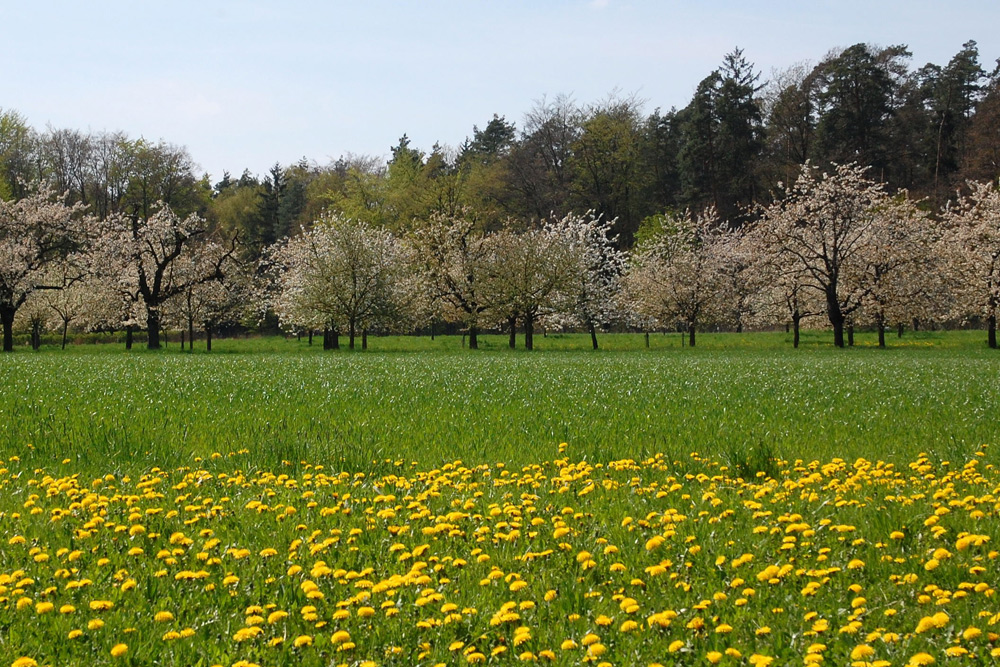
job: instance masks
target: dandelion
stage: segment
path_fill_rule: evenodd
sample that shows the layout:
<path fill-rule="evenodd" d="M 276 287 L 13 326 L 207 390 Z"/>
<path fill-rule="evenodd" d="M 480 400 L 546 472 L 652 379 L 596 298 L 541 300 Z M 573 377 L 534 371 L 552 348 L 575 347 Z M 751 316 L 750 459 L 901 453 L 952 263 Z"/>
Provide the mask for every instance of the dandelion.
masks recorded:
<path fill-rule="evenodd" d="M 117 658 L 122 656 L 126 654 L 128 650 L 128 646 L 123 643 L 119 643 L 112 647 L 110 651 L 111 656 Z"/>
<path fill-rule="evenodd" d="M 871 656 L 875 653 L 874 649 L 870 646 L 866 644 L 862 644 L 855 647 L 850 654 L 851 659 L 857 661 L 864 660 Z"/>

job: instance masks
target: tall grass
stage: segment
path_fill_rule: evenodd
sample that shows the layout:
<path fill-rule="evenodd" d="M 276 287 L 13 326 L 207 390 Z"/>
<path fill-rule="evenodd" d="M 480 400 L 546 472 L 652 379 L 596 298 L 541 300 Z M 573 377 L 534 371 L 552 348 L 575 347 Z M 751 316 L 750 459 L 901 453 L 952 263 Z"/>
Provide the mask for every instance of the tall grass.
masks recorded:
<path fill-rule="evenodd" d="M 373 340 L 371 353 L 324 352 L 293 339 L 218 343 L 214 354 L 125 353 L 116 347 L 94 346 L 42 354 L 20 353 L 0 357 L 0 456 L 18 455 L 48 467 L 70 458 L 76 469 L 131 471 L 150 467 L 189 465 L 197 458 L 247 449 L 252 465 L 267 469 L 307 460 L 351 470 L 373 468 L 388 460 L 526 463 L 554 453 L 559 442 L 569 442 L 577 455 L 593 459 L 640 458 L 660 451 L 681 462 L 694 450 L 718 457 L 747 474 L 767 469 L 774 457 L 813 459 L 877 457 L 901 462 L 924 450 L 941 459 L 965 457 L 982 443 L 999 443 L 1000 358 L 958 334 L 914 340 L 920 348 L 833 350 L 815 346 L 792 350 L 782 345 L 783 334 L 752 336 L 701 336 L 698 348 L 667 347 L 666 336 L 652 337 L 656 346 L 646 353 L 641 337 L 603 337 L 606 348 L 596 353 L 579 349 L 585 338 L 549 336 L 539 346 L 563 347 L 561 353 L 499 351 L 501 338 L 488 338 L 479 353 L 461 349 L 457 338 Z"/>

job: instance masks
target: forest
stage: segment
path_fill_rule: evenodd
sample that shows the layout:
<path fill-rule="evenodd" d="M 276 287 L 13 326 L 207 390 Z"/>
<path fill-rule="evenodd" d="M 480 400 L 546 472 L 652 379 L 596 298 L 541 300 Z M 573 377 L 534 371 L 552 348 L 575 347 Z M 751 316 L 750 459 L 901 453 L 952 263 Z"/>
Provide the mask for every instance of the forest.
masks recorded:
<path fill-rule="evenodd" d="M 108 331 L 145 331 L 148 347 L 159 347 L 162 329 L 211 331 L 234 325 L 323 333 L 327 348 L 368 334 L 448 326 L 467 335 L 472 348 L 481 330 L 521 331 L 530 350 L 535 329 L 589 331 L 596 349 L 598 331 L 684 330 L 694 346 L 697 331 L 809 325 L 831 327 L 836 346 L 849 345 L 855 325 L 877 328 L 882 346 L 887 327 L 983 325 L 994 348 L 1000 289 L 1000 64 L 984 68 L 976 43 L 969 41 L 944 65 L 913 67 L 907 47 L 860 44 L 833 50 L 816 64 L 795 64 L 766 78 L 738 47 L 699 83 L 686 107 L 644 111 L 648 101 L 614 92 L 601 101 L 582 105 L 566 95 L 539 99 L 518 124 L 496 114 L 457 147 L 415 148 L 404 133 L 386 158 L 347 154 L 325 166 L 306 159 L 290 165 L 275 164 L 267 174 L 199 174 L 195 158 L 181 145 L 118 133 L 34 127 L 17 110 L 0 109 L 0 306 L 5 351 L 12 349 L 16 330 L 36 346 L 45 332 Z"/>

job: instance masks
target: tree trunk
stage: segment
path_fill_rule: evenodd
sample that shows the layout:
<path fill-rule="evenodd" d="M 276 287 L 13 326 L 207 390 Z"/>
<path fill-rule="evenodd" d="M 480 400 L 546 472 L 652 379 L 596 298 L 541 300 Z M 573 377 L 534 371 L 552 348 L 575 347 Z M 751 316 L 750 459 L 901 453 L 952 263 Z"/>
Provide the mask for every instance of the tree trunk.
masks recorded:
<path fill-rule="evenodd" d="M 148 310 L 147 319 L 147 331 L 148 333 L 147 348 L 151 350 L 160 349 L 160 315 L 157 308 L 153 307 Z"/>
<path fill-rule="evenodd" d="M 332 349 L 339 350 L 340 348 L 339 333 L 339 329 L 335 328 L 331 330 L 332 344 Z"/>
<path fill-rule="evenodd" d="M 355 348 L 355 340 L 356 332 L 355 327 L 355 323 L 352 319 L 349 323 L 349 349 L 354 350 Z"/>
<path fill-rule="evenodd" d="M 478 349 L 478 328 L 474 326 L 470 326 L 468 330 L 469 344 L 469 349 L 476 350 Z"/>
<path fill-rule="evenodd" d="M 185 346 L 186 334 L 182 329 L 181 334 L 180 345 L 181 351 L 185 351 Z"/>
<path fill-rule="evenodd" d="M 367 329 L 362 329 L 362 350 L 368 350 L 368 333 Z"/>
<path fill-rule="evenodd" d="M 508 317 L 509 335 L 509 349 L 515 349 L 516 345 L 516 317 Z"/>
<path fill-rule="evenodd" d="M 645 348 L 649 350 L 650 344 L 650 338 L 649 333 L 647 330 L 644 334 L 645 344 Z"/>
<path fill-rule="evenodd" d="M 313 330 L 310 328 L 308 332 L 308 345 L 312 347 L 313 341 Z"/>
<path fill-rule="evenodd" d="M 323 335 L 323 349 L 328 350 L 332 349 L 332 339 L 331 334 L 329 328 L 324 328 Z"/>
<path fill-rule="evenodd" d="M 919 330 L 919 322 L 918 318 L 914 317 L 912 320 L 912 325 L 914 333 L 915 332 Z"/>
<path fill-rule="evenodd" d="M 800 323 L 801 317 L 798 313 L 793 316 L 792 326 L 793 328 L 793 348 L 797 349 L 799 347 L 800 339 Z"/>
<path fill-rule="evenodd" d="M 853 324 L 847 325 L 847 336 L 848 346 L 853 347 L 855 343 L 854 338 L 854 328 Z"/>
<path fill-rule="evenodd" d="M 886 348 L 885 331 L 886 328 L 884 322 L 880 321 L 877 326 L 878 330 L 878 339 L 880 348 Z"/>
<path fill-rule="evenodd" d="M 2 321 L 3 335 L 3 352 L 13 352 L 13 337 L 12 333 L 14 316 L 16 311 L 14 309 L 6 307 L 0 307 L 0 321 Z"/>
<path fill-rule="evenodd" d="M 994 313 L 987 318 L 988 346 L 992 349 L 997 349 L 997 318 Z"/>
<path fill-rule="evenodd" d="M 188 323 L 188 329 L 189 351 L 193 352 L 194 333 L 194 329 L 193 318 L 189 318 Z"/>
<path fill-rule="evenodd" d="M 133 345 L 133 325 L 128 325 L 126 328 L 126 350 L 131 350 Z"/>
<path fill-rule="evenodd" d="M 430 337 L 431 341 L 435 341 L 435 330 L 434 323 L 433 320 L 430 324 Z"/>
<path fill-rule="evenodd" d="M 528 314 L 524 316 L 525 345 L 525 349 L 529 350 L 533 350 L 533 328 L 534 319 L 532 315 Z"/>
<path fill-rule="evenodd" d="M 899 322 L 897 326 L 897 337 L 902 339 L 904 331 L 904 327 L 903 323 Z"/>
<path fill-rule="evenodd" d="M 690 347 L 695 347 L 696 343 L 696 330 L 695 323 L 691 322 L 688 326 L 688 338 Z"/>
<path fill-rule="evenodd" d="M 212 346 L 212 327 L 210 323 L 206 323 L 205 327 L 206 343 L 206 352 L 211 352 Z"/>
<path fill-rule="evenodd" d="M 591 336 L 592 348 L 594 350 L 599 350 L 598 341 L 596 333 L 596 327 L 592 320 L 589 324 L 589 331 Z"/>
<path fill-rule="evenodd" d="M 846 319 L 841 310 L 835 291 L 827 290 L 826 296 L 828 317 L 834 331 L 834 345 L 840 348 L 844 348 L 844 325 Z"/>
<path fill-rule="evenodd" d="M 33 351 L 38 351 L 40 348 L 40 324 L 36 322 L 32 323 L 31 334 L 31 344 Z"/>
<path fill-rule="evenodd" d="M 62 333 L 62 349 L 64 350 L 66 346 L 67 342 L 68 328 L 69 322 L 68 320 L 64 320 L 63 328 Z"/>

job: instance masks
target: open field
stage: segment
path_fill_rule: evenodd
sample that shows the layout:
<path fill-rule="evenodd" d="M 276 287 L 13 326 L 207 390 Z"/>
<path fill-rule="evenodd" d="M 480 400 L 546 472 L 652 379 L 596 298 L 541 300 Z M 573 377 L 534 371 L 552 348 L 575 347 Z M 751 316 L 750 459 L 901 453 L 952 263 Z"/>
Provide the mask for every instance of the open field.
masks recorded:
<path fill-rule="evenodd" d="M 990 664 L 1000 654 L 998 581 L 1000 356 L 984 347 L 979 332 L 907 335 L 896 348 L 833 350 L 823 334 L 810 334 L 797 352 L 778 334 L 701 336 L 698 349 L 680 348 L 679 337 L 653 336 L 647 352 L 640 337 L 603 337 L 601 352 L 585 351 L 586 337 L 540 337 L 536 353 L 503 351 L 505 339 L 489 337 L 480 353 L 459 349 L 459 340 L 372 339 L 369 353 L 324 352 L 293 340 L 219 341 L 212 355 L 134 352 L 96 346 L 0 356 L 0 527 L 0 665 L 168 664 L 173 665 L 422 665 L 540 661 L 547 664 L 684 665 Z"/>
<path fill-rule="evenodd" d="M 362 471 L 389 458 L 405 458 L 432 465 L 459 458 L 471 463 L 525 463 L 553 453 L 557 443 L 570 441 L 578 455 L 596 461 L 661 453 L 682 460 L 694 449 L 733 462 L 759 449 L 792 459 L 872 456 L 903 463 L 925 449 L 934 457 L 964 459 L 981 444 L 999 440 L 1000 356 L 982 346 L 979 331 L 904 337 L 905 348 L 836 350 L 829 348 L 828 334 L 814 333 L 797 352 L 786 345 L 784 334 L 703 336 L 699 348 L 680 348 L 678 336 L 651 336 L 651 351 L 644 350 L 641 336 L 603 336 L 601 352 L 586 351 L 586 336 L 549 336 L 535 353 L 505 350 L 506 339 L 490 336 L 478 353 L 460 349 L 456 337 L 372 339 L 369 353 L 327 352 L 294 340 L 219 341 L 213 354 L 181 354 L 175 345 L 166 353 L 126 352 L 113 346 L 81 346 L 38 354 L 22 353 L 1 357 L 0 452 L 46 467 L 67 457 L 77 470 L 125 472 L 193 464 L 196 458 L 248 448 L 252 465 L 265 469 L 305 460 Z"/>

